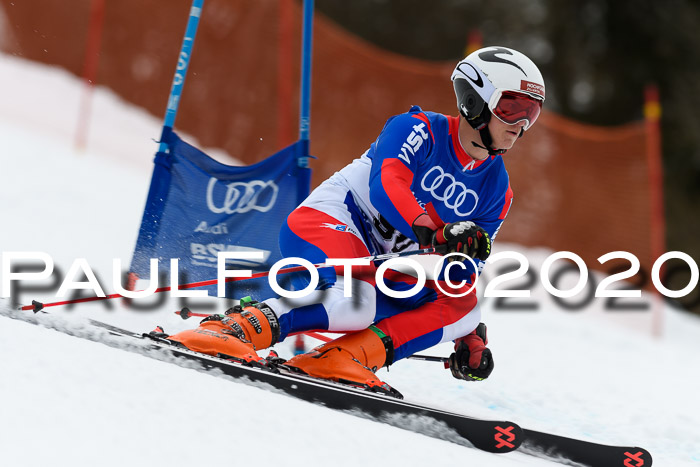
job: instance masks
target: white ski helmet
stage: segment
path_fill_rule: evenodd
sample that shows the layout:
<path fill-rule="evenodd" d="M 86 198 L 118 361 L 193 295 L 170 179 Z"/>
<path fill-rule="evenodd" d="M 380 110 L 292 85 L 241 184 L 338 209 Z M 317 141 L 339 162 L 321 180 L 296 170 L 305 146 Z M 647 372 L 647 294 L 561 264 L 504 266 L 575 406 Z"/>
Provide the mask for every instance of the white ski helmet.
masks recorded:
<path fill-rule="evenodd" d="M 537 66 L 525 55 L 515 50 L 497 46 L 492 46 L 477 50 L 458 63 L 452 75 L 453 83 L 459 110 L 472 127 L 480 131 L 484 143 L 489 150 L 499 154 L 503 152 L 490 147 L 491 137 L 486 127 L 492 114 L 505 123 L 512 124 L 525 120 L 524 130 L 530 129 L 538 117 L 545 98 L 545 86 L 543 78 Z"/>

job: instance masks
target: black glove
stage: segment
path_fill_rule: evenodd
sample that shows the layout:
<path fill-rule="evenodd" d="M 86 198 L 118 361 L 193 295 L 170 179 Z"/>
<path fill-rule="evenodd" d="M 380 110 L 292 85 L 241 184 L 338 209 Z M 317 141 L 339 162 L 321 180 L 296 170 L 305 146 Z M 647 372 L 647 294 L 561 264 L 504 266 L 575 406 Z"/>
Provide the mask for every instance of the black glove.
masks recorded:
<path fill-rule="evenodd" d="M 491 253 L 491 238 L 486 231 L 471 221 L 461 221 L 446 225 L 442 227 L 437 227 L 427 214 L 423 213 L 413 221 L 412 229 L 421 245 L 430 245 L 436 247 L 442 246 L 442 251 L 437 251 L 441 254 L 461 253 L 467 256 L 485 261 Z M 449 261 L 455 261 L 459 259 L 451 257 Z"/>
<path fill-rule="evenodd" d="M 486 335 L 486 327 L 484 323 L 480 323 L 478 327 L 470 334 L 457 340 L 455 344 L 455 353 L 452 353 L 449 359 L 450 369 L 455 378 L 470 381 L 480 381 L 486 379 L 490 375 L 493 370 L 494 366 L 493 358 L 490 350 L 485 346 L 488 342 Z"/>
<path fill-rule="evenodd" d="M 412 229 L 417 238 L 420 245 L 424 247 L 431 246 L 435 246 L 435 241 L 436 232 L 440 229 L 433 221 L 425 211 L 413 220 Z"/>
<path fill-rule="evenodd" d="M 486 231 L 471 221 L 461 221 L 445 225 L 442 230 L 438 230 L 435 240 L 439 244 L 445 243 L 448 249 L 448 253 L 456 252 L 461 253 L 472 258 L 477 258 L 480 260 L 485 261 L 491 253 L 491 239 Z"/>
<path fill-rule="evenodd" d="M 446 250 L 445 254 L 457 252 L 483 261 L 487 259 L 491 251 L 491 239 L 486 231 L 471 221 L 461 221 L 445 225 L 441 228 L 437 227 L 425 212 L 414 220 L 412 228 L 421 245 L 429 245 L 436 246 L 445 245 Z"/>

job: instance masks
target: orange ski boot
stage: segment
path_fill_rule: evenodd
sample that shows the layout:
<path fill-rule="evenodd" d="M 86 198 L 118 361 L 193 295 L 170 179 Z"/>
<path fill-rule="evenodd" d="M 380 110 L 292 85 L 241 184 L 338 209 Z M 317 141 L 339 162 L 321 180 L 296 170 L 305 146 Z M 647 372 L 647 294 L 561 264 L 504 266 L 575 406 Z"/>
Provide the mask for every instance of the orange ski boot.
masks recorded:
<path fill-rule="evenodd" d="M 327 379 L 356 386 L 401 398 L 400 393 L 377 378 L 374 372 L 383 366 L 387 366 L 393 362 L 393 345 L 390 338 L 377 328 L 373 326 L 358 332 L 350 333 L 318 347 L 307 353 L 295 356 L 283 365 L 293 370 L 316 378 Z"/>
<path fill-rule="evenodd" d="M 168 337 L 169 340 L 177 342 L 191 350 L 215 356 L 220 356 L 255 366 L 266 366 L 266 361 L 255 352 L 274 345 L 278 341 L 280 334 L 280 329 L 277 317 L 270 307 L 263 303 L 259 303 L 247 297 L 241 300 L 240 304 L 226 311 L 225 315 L 212 315 L 201 321 L 198 328 L 181 332 Z"/>

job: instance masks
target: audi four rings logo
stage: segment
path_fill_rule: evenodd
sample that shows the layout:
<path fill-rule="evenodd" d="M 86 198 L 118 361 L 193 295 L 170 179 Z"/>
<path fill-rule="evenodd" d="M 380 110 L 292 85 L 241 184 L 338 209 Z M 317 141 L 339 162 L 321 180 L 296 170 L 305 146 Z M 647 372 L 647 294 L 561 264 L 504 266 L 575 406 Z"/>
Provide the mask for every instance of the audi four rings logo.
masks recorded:
<path fill-rule="evenodd" d="M 456 180 L 453 175 L 446 173 L 440 166 L 435 166 L 426 173 L 421 182 L 421 188 L 432 195 L 438 201 L 443 202 L 445 206 L 453 210 L 455 214 L 461 217 L 465 217 L 471 215 L 478 205 L 479 197 L 476 192 L 468 188 L 462 183 Z"/>
<path fill-rule="evenodd" d="M 273 180 L 266 181 L 256 180 L 244 182 L 233 182 L 228 184 L 225 196 L 221 205 L 217 206 L 214 201 L 217 182 L 217 178 L 211 178 L 208 185 L 206 197 L 207 205 L 210 211 L 214 213 L 225 213 L 229 214 L 240 213 L 244 213 L 254 210 L 265 212 L 269 211 L 275 204 L 279 189 Z"/>

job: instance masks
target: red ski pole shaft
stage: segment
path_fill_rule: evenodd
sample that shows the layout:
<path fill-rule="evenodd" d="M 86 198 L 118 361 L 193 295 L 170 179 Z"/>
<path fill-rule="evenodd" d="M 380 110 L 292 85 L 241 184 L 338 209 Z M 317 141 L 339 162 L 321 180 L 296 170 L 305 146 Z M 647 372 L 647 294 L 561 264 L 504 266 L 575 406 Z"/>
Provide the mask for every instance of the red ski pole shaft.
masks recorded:
<path fill-rule="evenodd" d="M 71 300 L 47 303 L 43 303 L 33 300 L 31 305 L 20 306 L 20 310 L 31 310 L 37 312 L 44 308 L 49 307 L 88 302 L 107 300 L 118 298 L 129 298 L 119 294 L 113 294 L 102 297 L 87 297 Z M 179 285 L 179 289 L 185 289 L 208 286 L 215 285 L 218 283 L 218 279 L 207 280 Z M 246 280 L 263 277 L 269 273 L 266 271 L 253 274 L 248 277 L 226 277 L 223 282 L 230 282 Z M 279 270 L 278 274 L 284 274 L 304 270 L 304 266 L 296 266 L 291 268 L 287 268 Z M 154 294 L 169 291 L 173 288 L 168 286 L 155 289 Z"/>
<path fill-rule="evenodd" d="M 31 305 L 20 306 L 20 310 L 31 310 L 36 313 L 44 308 L 72 304 L 108 300 L 118 298 L 129 298 L 119 294 L 113 294 L 103 297 L 88 297 L 72 300 L 44 303 L 33 301 Z M 444 245 L 440 245 L 436 247 L 430 247 L 417 250 L 393 253 L 389 253 L 360 258 L 359 259 L 371 262 L 384 260 L 401 257 L 435 253 L 439 252 Z M 218 279 L 212 279 L 203 281 L 188 283 L 180 285 L 178 289 L 186 289 L 209 286 L 218 284 Z M 270 273 L 267 271 L 262 271 L 247 277 L 228 277 L 224 279 L 225 283 L 253 279 L 263 277 Z M 301 271 L 307 269 L 303 266 L 295 266 L 281 269 L 278 270 L 277 274 L 284 274 Z M 316 268 L 335 267 L 324 262 L 312 265 Z M 152 293 L 158 293 L 170 291 L 171 287 L 164 287 L 158 288 Z"/>

